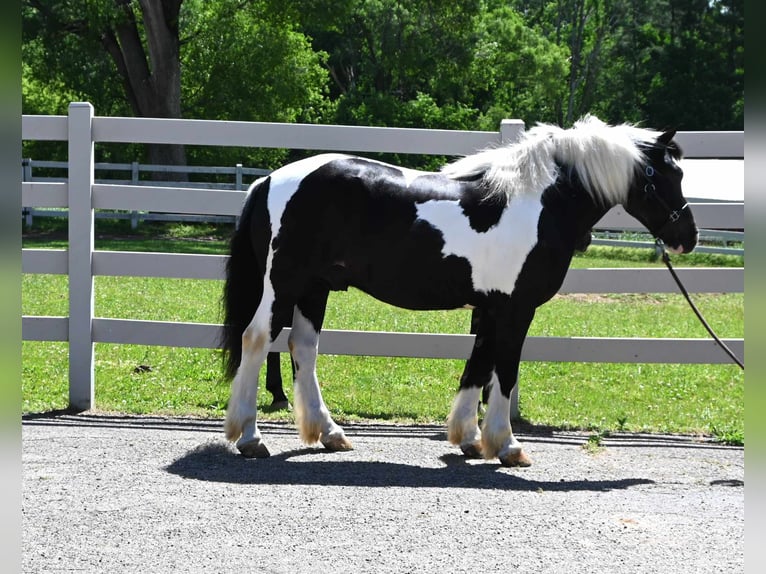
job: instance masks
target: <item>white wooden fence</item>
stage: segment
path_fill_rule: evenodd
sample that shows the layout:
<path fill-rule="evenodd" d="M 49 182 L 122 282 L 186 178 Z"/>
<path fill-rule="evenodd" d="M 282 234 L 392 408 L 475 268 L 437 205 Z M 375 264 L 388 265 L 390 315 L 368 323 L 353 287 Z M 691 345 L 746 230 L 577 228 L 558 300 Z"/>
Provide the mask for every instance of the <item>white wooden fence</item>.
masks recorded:
<path fill-rule="evenodd" d="M 22 116 L 22 139 L 68 141 L 68 182 L 26 182 L 22 184 L 23 206 L 67 208 L 69 212 L 69 248 L 65 250 L 22 249 L 22 272 L 69 275 L 69 317 L 23 316 L 21 333 L 24 340 L 69 342 L 69 402 L 72 409 L 87 410 L 95 404 L 94 343 L 108 343 L 213 348 L 218 346 L 220 325 L 120 319 L 94 316 L 94 275 L 222 279 L 226 257 L 207 255 L 94 251 L 94 211 L 100 209 L 219 215 L 238 215 L 246 192 L 94 183 L 94 142 L 152 143 L 282 148 L 333 151 L 463 155 L 502 141 L 516 140 L 525 128 L 520 120 L 503 120 L 498 132 L 484 132 L 191 120 L 97 117 L 89 103 L 71 103 L 67 116 Z M 523 349 L 521 360 L 648 363 L 725 363 L 731 361 L 712 339 L 561 337 L 528 337 Z M 436 358 L 467 358 L 474 337 L 466 334 L 416 334 L 324 330 L 320 350 L 325 354 Z M 570 269 L 561 293 L 619 293 L 676 292 L 677 288 L 666 269 Z M 744 158 L 744 132 L 680 132 L 676 138 L 689 158 Z M 744 292 L 744 268 L 680 268 L 677 272 L 691 292 Z M 744 203 L 693 203 L 694 216 L 701 228 L 744 229 Z M 599 223 L 598 227 L 617 229 L 644 229 L 620 208 L 614 208 Z M 743 356 L 744 339 L 724 339 L 736 354 Z M 275 350 L 286 351 L 286 331 L 277 340 Z"/>

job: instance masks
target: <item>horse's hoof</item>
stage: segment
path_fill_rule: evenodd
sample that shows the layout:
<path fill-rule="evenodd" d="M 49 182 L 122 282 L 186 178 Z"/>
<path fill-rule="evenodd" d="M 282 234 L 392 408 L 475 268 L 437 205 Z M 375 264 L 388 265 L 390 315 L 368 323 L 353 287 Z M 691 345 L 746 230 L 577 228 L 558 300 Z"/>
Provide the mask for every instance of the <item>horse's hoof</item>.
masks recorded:
<path fill-rule="evenodd" d="M 292 407 L 289 402 L 286 400 L 284 401 L 273 401 L 271 405 L 271 409 L 274 410 L 286 410 L 291 411 Z"/>
<path fill-rule="evenodd" d="M 464 456 L 468 458 L 482 458 L 482 452 L 480 440 L 476 442 L 460 445 L 461 450 Z"/>
<path fill-rule="evenodd" d="M 237 447 L 243 457 L 248 458 L 269 458 L 270 453 L 264 443 L 260 440 L 256 439 L 243 444 L 238 444 Z"/>
<path fill-rule="evenodd" d="M 353 444 L 347 439 L 345 435 L 341 434 L 322 438 L 321 442 L 327 450 L 334 452 L 347 451 L 353 450 Z"/>
<path fill-rule="evenodd" d="M 531 467 L 532 461 L 523 450 L 519 449 L 518 451 L 512 451 L 504 455 L 499 456 L 499 459 L 502 465 L 508 467 Z"/>

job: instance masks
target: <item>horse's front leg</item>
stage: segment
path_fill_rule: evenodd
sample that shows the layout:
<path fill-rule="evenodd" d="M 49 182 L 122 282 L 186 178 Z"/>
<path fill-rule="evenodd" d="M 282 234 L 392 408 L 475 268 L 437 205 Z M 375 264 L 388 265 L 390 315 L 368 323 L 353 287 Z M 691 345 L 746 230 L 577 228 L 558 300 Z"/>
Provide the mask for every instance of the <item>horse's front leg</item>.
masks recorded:
<path fill-rule="evenodd" d="M 531 461 L 513 434 L 510 421 L 511 393 L 517 381 L 521 351 L 529 327 L 534 316 L 534 307 L 527 308 L 511 308 L 501 311 L 496 318 L 494 368 L 492 375 L 488 405 L 482 428 L 482 449 L 484 457 L 488 459 L 497 457 L 504 466 L 529 466 Z"/>
<path fill-rule="evenodd" d="M 482 454 L 481 433 L 479 429 L 477 408 L 480 395 L 489 383 L 493 375 L 495 355 L 495 325 L 493 317 L 479 308 L 473 310 L 471 332 L 476 335 L 472 352 L 464 367 L 459 390 L 454 400 L 448 419 L 448 441 L 460 447 L 465 456 L 479 458 Z"/>

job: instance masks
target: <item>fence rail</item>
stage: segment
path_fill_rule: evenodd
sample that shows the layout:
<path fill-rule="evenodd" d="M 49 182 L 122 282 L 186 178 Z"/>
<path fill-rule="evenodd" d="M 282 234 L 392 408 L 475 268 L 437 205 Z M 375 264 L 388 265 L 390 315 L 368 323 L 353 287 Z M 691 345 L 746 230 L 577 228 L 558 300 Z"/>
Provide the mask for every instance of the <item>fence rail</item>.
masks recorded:
<path fill-rule="evenodd" d="M 23 272 L 65 274 L 69 276 L 69 317 L 22 317 L 22 336 L 25 340 L 69 342 L 69 401 L 72 408 L 83 410 L 93 407 L 95 394 L 94 343 L 110 343 L 217 348 L 221 325 L 94 317 L 93 307 L 94 275 L 221 279 L 226 256 L 98 251 L 94 250 L 94 215 L 96 210 L 132 210 L 214 216 L 238 216 L 246 193 L 242 191 L 99 183 L 95 182 L 94 142 L 173 143 L 231 146 L 254 146 L 353 152 L 389 152 L 452 155 L 468 154 L 488 145 L 517 139 L 525 128 L 521 120 L 505 120 L 497 132 L 470 132 L 360 127 L 95 117 L 89 103 L 72 103 L 67 116 L 23 116 L 21 137 L 26 140 L 60 140 L 68 142 L 68 180 L 57 182 L 23 182 L 22 203 L 29 206 L 68 209 L 70 243 L 67 250 L 22 249 Z M 521 360 L 550 361 L 681 363 L 724 363 L 730 360 L 714 341 L 702 339 L 563 337 L 529 337 L 524 347 Z M 365 332 L 330 330 L 323 332 L 321 352 L 327 354 L 397 356 L 432 358 L 466 358 L 474 336 L 462 334 L 425 334 Z M 676 288 L 669 275 L 660 269 L 571 269 L 560 292 L 565 293 L 618 293 L 675 292 Z M 676 137 L 690 157 L 745 157 L 743 132 L 682 132 Z M 679 274 L 692 292 L 744 292 L 744 268 L 678 269 Z M 744 203 L 699 203 L 691 205 L 699 225 L 715 229 L 744 229 Z M 642 226 L 620 208 L 614 208 L 602 220 L 597 227 L 644 230 Z M 744 350 L 744 339 L 726 339 L 726 343 L 740 356 Z M 275 350 L 285 351 L 287 331 L 276 342 Z"/>
<path fill-rule="evenodd" d="M 95 171 L 114 173 L 127 172 L 131 175 L 128 179 L 108 178 L 94 179 L 95 183 L 102 183 L 157 187 L 166 186 L 205 189 L 246 190 L 250 181 L 270 173 L 268 169 L 248 167 L 238 164 L 234 166 L 179 166 L 132 163 L 113 163 L 103 162 L 94 164 Z M 165 221 L 186 221 L 216 223 L 236 221 L 236 216 L 222 216 L 214 215 L 202 216 L 171 213 L 148 213 L 135 210 L 129 212 L 107 211 L 98 211 L 94 216 L 105 219 L 130 219 L 132 228 L 136 229 L 140 221 L 156 220 Z M 37 160 L 26 158 L 22 160 L 22 183 L 31 182 L 41 185 L 47 183 L 66 183 L 66 177 L 46 176 L 35 176 L 34 169 L 43 169 L 54 172 L 67 170 L 69 162 Z M 68 210 L 54 210 L 50 207 L 67 207 L 63 201 L 60 205 L 39 205 L 40 209 L 23 202 L 22 214 L 28 228 L 32 228 L 35 217 L 68 217 Z M 186 181 L 172 182 L 141 179 L 141 173 L 171 173 L 189 175 L 226 177 L 232 180 L 228 182 L 214 181 Z"/>

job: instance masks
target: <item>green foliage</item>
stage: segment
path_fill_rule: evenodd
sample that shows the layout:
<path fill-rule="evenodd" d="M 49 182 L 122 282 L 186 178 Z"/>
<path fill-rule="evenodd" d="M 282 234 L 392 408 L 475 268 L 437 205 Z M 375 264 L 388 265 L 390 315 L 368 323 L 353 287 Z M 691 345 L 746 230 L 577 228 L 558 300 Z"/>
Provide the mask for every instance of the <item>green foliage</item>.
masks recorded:
<path fill-rule="evenodd" d="M 744 95 L 744 17 L 742 0 L 514 0 L 510 5 L 524 16 L 525 24 L 537 30 L 554 43 L 568 50 L 569 62 L 566 92 L 560 102 L 558 115 L 550 119 L 567 125 L 585 112 L 595 113 L 611 122 L 633 121 L 655 126 L 672 125 L 685 130 L 715 130 L 744 129 L 742 106 Z"/>
<path fill-rule="evenodd" d="M 189 33 L 182 50 L 184 115 L 195 118 L 243 121 L 297 122 L 313 123 L 321 120 L 328 112 L 330 105 L 326 97 L 328 76 L 323 65 L 327 55 L 313 50 L 308 39 L 282 11 L 274 9 L 270 2 L 227 0 L 216 2 L 204 2 L 200 0 L 186 0 L 182 14 Z M 223 149 L 206 149 L 188 150 L 191 163 L 212 165 L 219 163 L 230 165 L 237 163 L 276 168 L 286 157 L 285 150 Z"/>
<path fill-rule="evenodd" d="M 466 73 L 471 63 L 475 19 L 479 12 L 479 2 L 437 3 L 420 0 L 401 2 L 389 0 L 351 2 L 348 11 L 334 23 L 341 33 L 327 34 L 322 32 L 316 24 L 307 24 L 308 33 L 313 36 L 315 45 L 329 54 L 328 64 L 333 80 L 333 91 L 337 96 L 336 122 L 346 124 L 465 129 L 475 125 L 477 113 L 466 85 Z"/>
<path fill-rule="evenodd" d="M 25 102 L 25 113 L 37 115 L 57 115 L 66 114 L 67 108 L 70 102 L 81 100 L 80 95 L 71 89 L 59 78 L 51 78 L 46 81 L 33 73 L 28 62 L 22 62 L 22 97 Z"/>
<path fill-rule="evenodd" d="M 600 431 L 595 433 L 588 436 L 586 443 L 583 444 L 583 449 L 590 454 L 596 454 L 602 451 L 604 447 L 603 447 L 602 443 L 603 439 L 608 437 L 609 433 L 606 431 Z"/>
<path fill-rule="evenodd" d="M 130 112 L 120 78 L 101 42 L 100 36 L 107 23 L 119 21 L 122 16 L 111 0 L 81 0 L 72 2 L 39 2 L 23 1 L 22 6 L 22 103 L 24 113 L 36 114 L 41 113 L 66 114 L 69 101 L 84 100 L 91 102 L 100 115 L 128 116 Z"/>
<path fill-rule="evenodd" d="M 651 266 L 664 267 L 663 263 L 659 261 L 653 247 L 638 248 L 630 247 L 615 247 L 599 245 L 590 245 L 585 253 L 576 253 L 573 260 L 572 265 L 576 267 L 582 265 L 594 267 Z M 687 266 L 732 267 L 744 267 L 744 256 L 718 253 L 711 253 L 693 252 L 688 254 L 678 255 L 670 255 L 671 261 L 674 265 Z"/>
<path fill-rule="evenodd" d="M 329 5 L 318 0 L 220 0 L 178 0 L 182 113 L 185 117 L 249 121 L 307 122 L 435 128 L 496 130 L 501 118 L 522 118 L 528 125 L 540 121 L 567 125 L 586 111 L 612 122 L 632 121 L 659 127 L 672 125 L 684 130 L 727 130 L 744 128 L 744 3 L 740 0 L 479 0 L 453 3 L 424 0 L 340 0 Z M 64 114 L 69 100 L 92 101 L 98 115 L 130 115 L 133 109 L 125 92 L 125 80 L 105 49 L 103 34 L 126 24 L 130 8 L 136 16 L 139 39 L 146 43 L 140 3 L 116 4 L 111 0 L 23 1 L 22 110 L 30 114 Z M 234 164 L 275 167 L 295 155 L 287 149 L 194 148 L 186 151 L 189 164 Z M 100 161 L 142 161 L 145 150 L 139 146 L 97 146 Z M 24 142 L 24 155 L 42 159 L 65 159 L 65 149 L 53 142 Z M 434 161 L 421 158 L 388 158 L 423 167 L 433 167 Z"/>
<path fill-rule="evenodd" d="M 671 4 L 670 29 L 665 33 L 663 50 L 657 54 L 655 73 L 647 93 L 646 114 L 655 119 L 656 125 L 673 125 L 683 129 L 709 130 L 714 129 L 744 129 L 744 117 L 739 106 L 744 97 L 744 6 L 741 0 L 710 1 L 706 0 L 685 1 L 673 0 Z M 679 101 L 684 102 L 684 106 L 677 106 Z"/>
<path fill-rule="evenodd" d="M 720 427 L 714 423 L 711 427 L 711 433 L 720 443 L 728 445 L 743 446 L 744 444 L 744 429 L 736 425 L 728 424 Z"/>
<path fill-rule="evenodd" d="M 552 121 L 557 104 L 565 94 L 565 81 L 567 70 L 567 50 L 557 45 L 526 25 L 521 15 L 506 5 L 487 12 L 483 15 L 477 27 L 478 35 L 469 81 L 473 89 L 481 114 L 479 125 L 482 129 L 495 130 L 503 118 L 523 118 L 528 125 L 538 121 Z"/>

